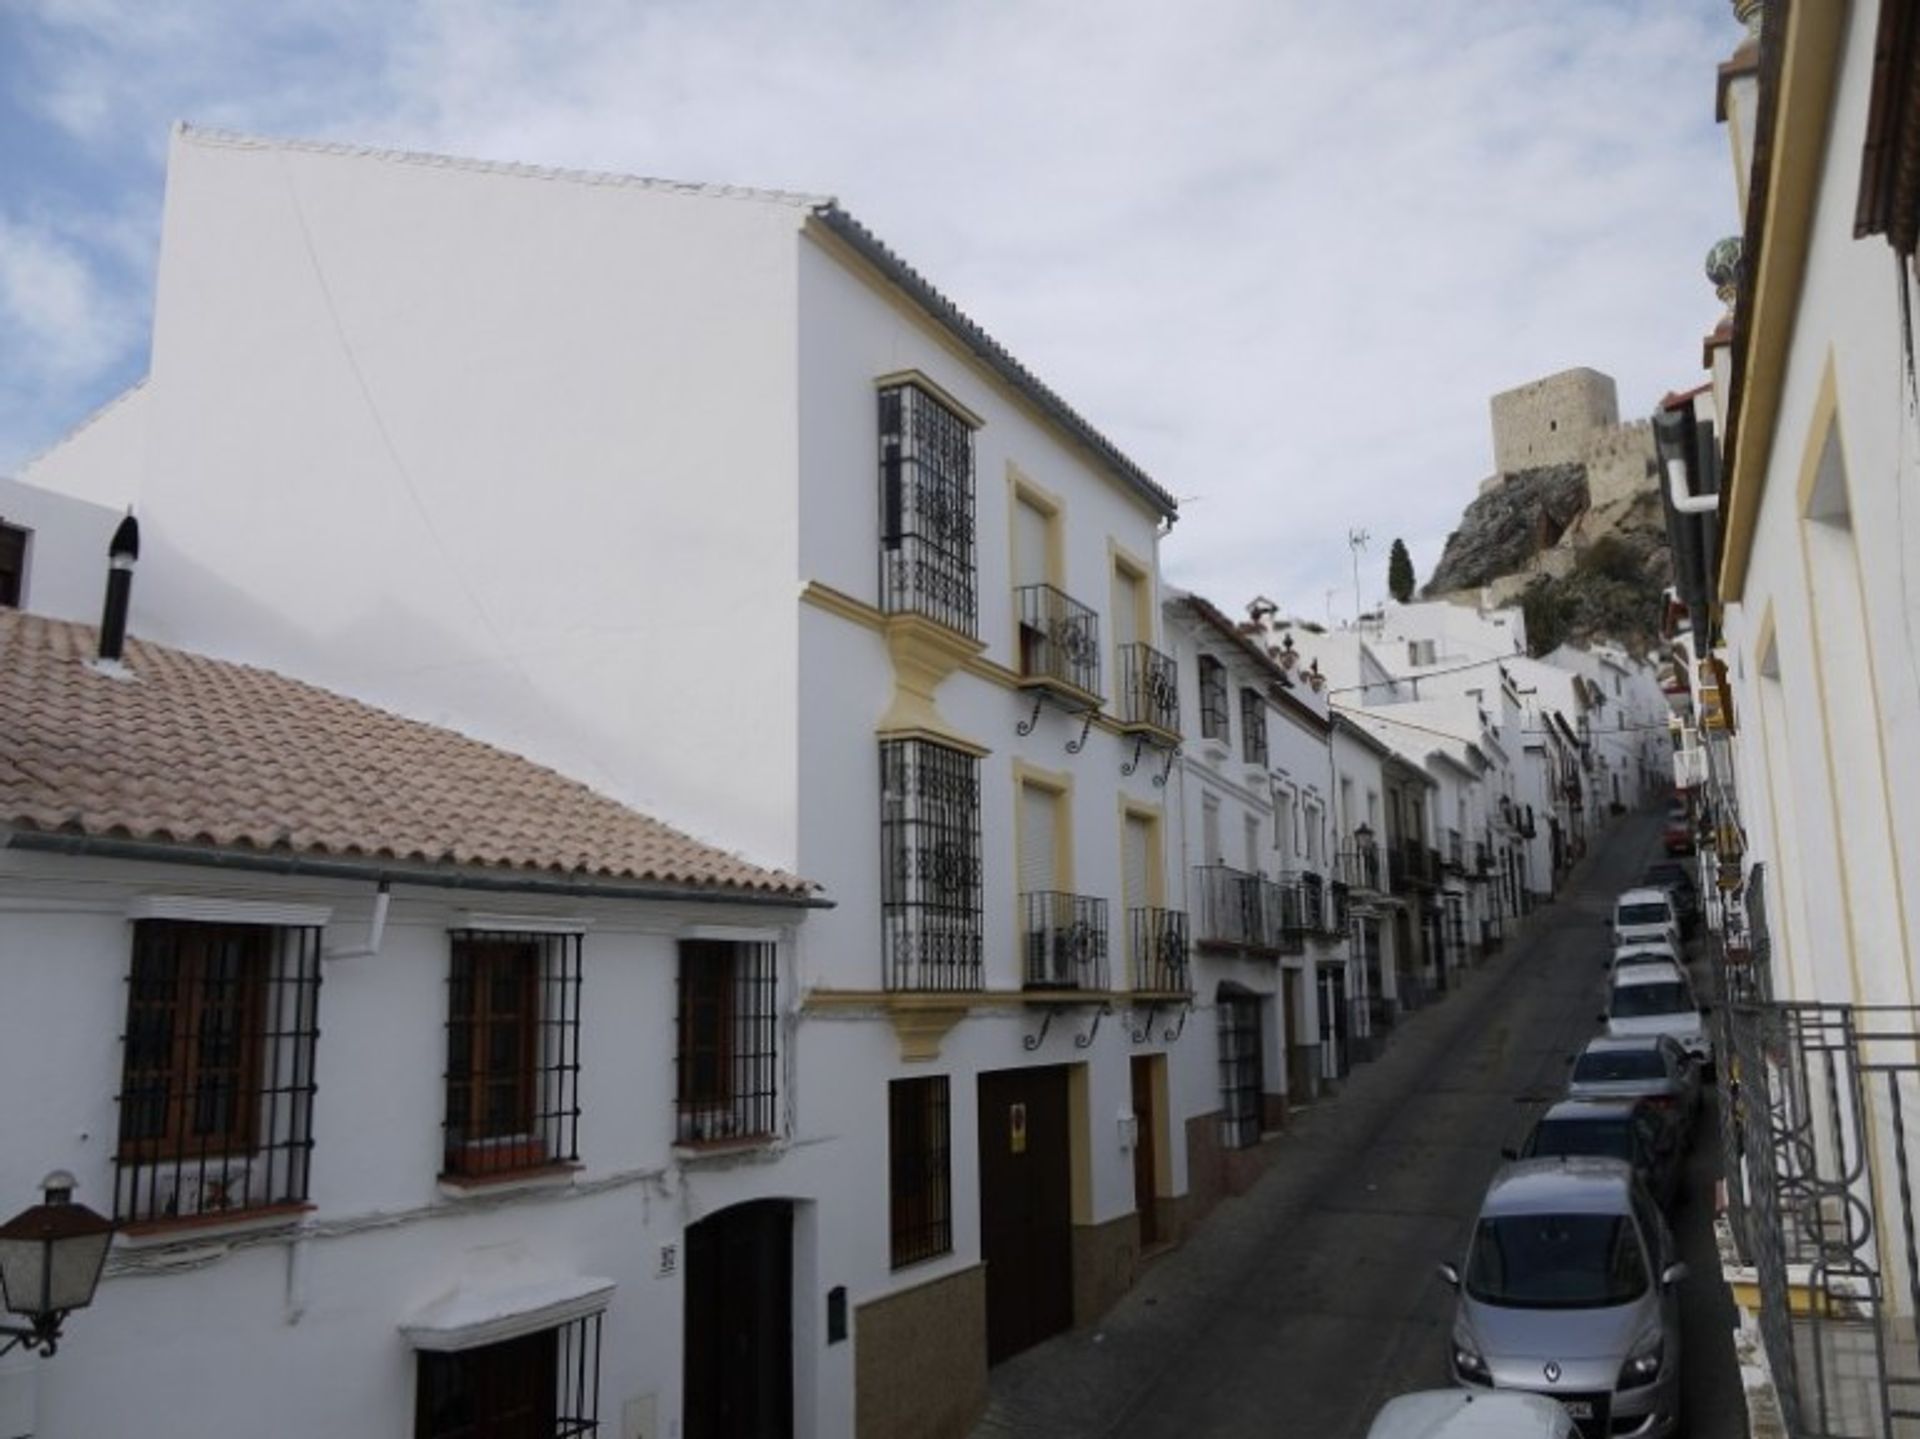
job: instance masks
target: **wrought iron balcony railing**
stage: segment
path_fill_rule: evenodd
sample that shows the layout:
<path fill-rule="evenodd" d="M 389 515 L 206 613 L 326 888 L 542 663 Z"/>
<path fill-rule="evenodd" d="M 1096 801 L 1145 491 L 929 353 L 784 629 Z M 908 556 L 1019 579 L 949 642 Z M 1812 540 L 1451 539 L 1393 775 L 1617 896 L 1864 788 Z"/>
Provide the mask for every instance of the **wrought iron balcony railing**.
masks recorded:
<path fill-rule="evenodd" d="M 1349 925 L 1350 887 L 1344 882 L 1336 878 L 1329 886 L 1328 931 L 1329 935 L 1342 935 L 1346 933 Z"/>
<path fill-rule="evenodd" d="M 1192 989 L 1188 950 L 1188 926 L 1186 912 L 1159 908 L 1136 908 L 1129 911 L 1132 987 L 1137 991 L 1160 994 L 1190 994 Z"/>
<path fill-rule="evenodd" d="M 1462 871 L 1465 867 L 1465 854 L 1463 837 L 1458 829 L 1448 828 L 1446 835 L 1445 860 L 1448 867 L 1456 871 Z"/>
<path fill-rule="evenodd" d="M 1119 695 L 1121 724 L 1130 728 L 1149 728 L 1177 737 L 1179 733 L 1179 714 L 1177 668 L 1172 658 L 1143 643 L 1119 646 Z"/>
<path fill-rule="evenodd" d="M 1036 891 L 1022 894 L 1025 942 L 1025 987 L 1030 989 L 1096 991 L 1109 989 L 1107 900 L 1101 898 L 1054 891 Z"/>
<path fill-rule="evenodd" d="M 1097 613 L 1048 584 L 1020 585 L 1014 592 L 1019 620 L 1019 671 L 1023 680 L 1050 681 L 1098 698 L 1101 694 L 1099 621 Z"/>
<path fill-rule="evenodd" d="M 1484 842 L 1476 842 L 1475 846 L 1474 865 L 1476 874 L 1480 876 L 1490 876 L 1493 872 L 1494 866 L 1489 846 Z"/>
<path fill-rule="evenodd" d="M 1194 873 L 1197 907 L 1195 942 L 1204 946 L 1245 950 L 1265 955 L 1302 952 L 1304 934 L 1297 888 L 1223 865 L 1196 866 Z"/>
<path fill-rule="evenodd" d="M 1357 841 L 1350 846 L 1341 850 L 1336 861 L 1336 867 L 1342 881 L 1352 891 L 1381 891 L 1381 862 L 1378 844 L 1372 841 Z"/>
<path fill-rule="evenodd" d="M 1298 877 L 1298 892 L 1303 928 L 1310 933 L 1321 934 L 1328 930 L 1325 880 L 1319 873 L 1305 872 Z"/>

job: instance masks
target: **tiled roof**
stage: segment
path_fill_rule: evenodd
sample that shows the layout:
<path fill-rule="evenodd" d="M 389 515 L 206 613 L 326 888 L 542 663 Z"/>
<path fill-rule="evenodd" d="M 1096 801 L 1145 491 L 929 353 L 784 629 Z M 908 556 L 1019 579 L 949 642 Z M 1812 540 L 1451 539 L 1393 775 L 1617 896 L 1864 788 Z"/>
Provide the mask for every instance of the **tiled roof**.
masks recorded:
<path fill-rule="evenodd" d="M 220 661 L 133 639 L 126 646 L 124 674 L 105 673 L 91 662 L 97 646 L 93 627 L 0 609 L 0 824 L 18 829 L 236 850 L 478 867 L 806 899 L 811 887 L 789 874 L 763 869 L 695 840 L 536 763 L 448 730 L 404 718 L 259 668 Z"/>

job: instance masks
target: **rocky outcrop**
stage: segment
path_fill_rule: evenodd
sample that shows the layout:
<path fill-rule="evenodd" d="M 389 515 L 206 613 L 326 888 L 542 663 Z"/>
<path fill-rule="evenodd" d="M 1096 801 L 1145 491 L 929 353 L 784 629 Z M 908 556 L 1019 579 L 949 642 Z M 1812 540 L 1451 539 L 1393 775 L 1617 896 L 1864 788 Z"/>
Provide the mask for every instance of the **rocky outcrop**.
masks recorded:
<path fill-rule="evenodd" d="M 1464 512 L 1460 526 L 1449 537 L 1439 563 L 1424 591 L 1432 599 L 1454 591 L 1475 590 L 1501 577 L 1521 572 L 1535 556 L 1556 546 L 1570 525 L 1588 508 L 1589 497 L 1586 465 L 1574 463 L 1513 472 L 1483 490 Z"/>

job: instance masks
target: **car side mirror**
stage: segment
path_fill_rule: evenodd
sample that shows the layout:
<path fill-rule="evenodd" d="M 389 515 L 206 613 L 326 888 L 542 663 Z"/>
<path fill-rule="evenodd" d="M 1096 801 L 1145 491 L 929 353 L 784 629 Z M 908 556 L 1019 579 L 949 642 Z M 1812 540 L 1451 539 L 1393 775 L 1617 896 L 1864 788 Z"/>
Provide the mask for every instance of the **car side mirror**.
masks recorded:
<path fill-rule="evenodd" d="M 1442 1262 L 1437 1266 L 1439 1275 L 1449 1286 L 1457 1289 L 1460 1285 L 1460 1276 L 1456 1267 L 1452 1263 Z"/>
<path fill-rule="evenodd" d="M 1688 1265 L 1682 1261 L 1670 1265 L 1662 1272 L 1661 1281 L 1663 1287 L 1672 1287 L 1688 1277 L 1690 1271 Z"/>
<path fill-rule="evenodd" d="M 1712 1016 L 1713 1011 L 1713 1007 L 1710 1003 L 1699 1006 L 1699 1013 L 1704 1017 Z"/>
<path fill-rule="evenodd" d="M 1604 1026 L 1609 1020 L 1609 1016 L 1603 1012 L 1596 1016 L 1597 1022 Z"/>

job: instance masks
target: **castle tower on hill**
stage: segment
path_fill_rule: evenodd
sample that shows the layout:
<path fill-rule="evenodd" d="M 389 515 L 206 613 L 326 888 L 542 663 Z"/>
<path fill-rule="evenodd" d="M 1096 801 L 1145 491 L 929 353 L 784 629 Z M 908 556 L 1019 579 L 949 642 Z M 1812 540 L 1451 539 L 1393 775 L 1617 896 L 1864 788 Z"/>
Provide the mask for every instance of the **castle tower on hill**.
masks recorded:
<path fill-rule="evenodd" d="M 1613 378 L 1584 366 L 1545 377 L 1493 396 L 1490 402 L 1496 473 L 1503 474 L 1583 461 L 1600 435 L 1619 426 L 1618 397 Z"/>

